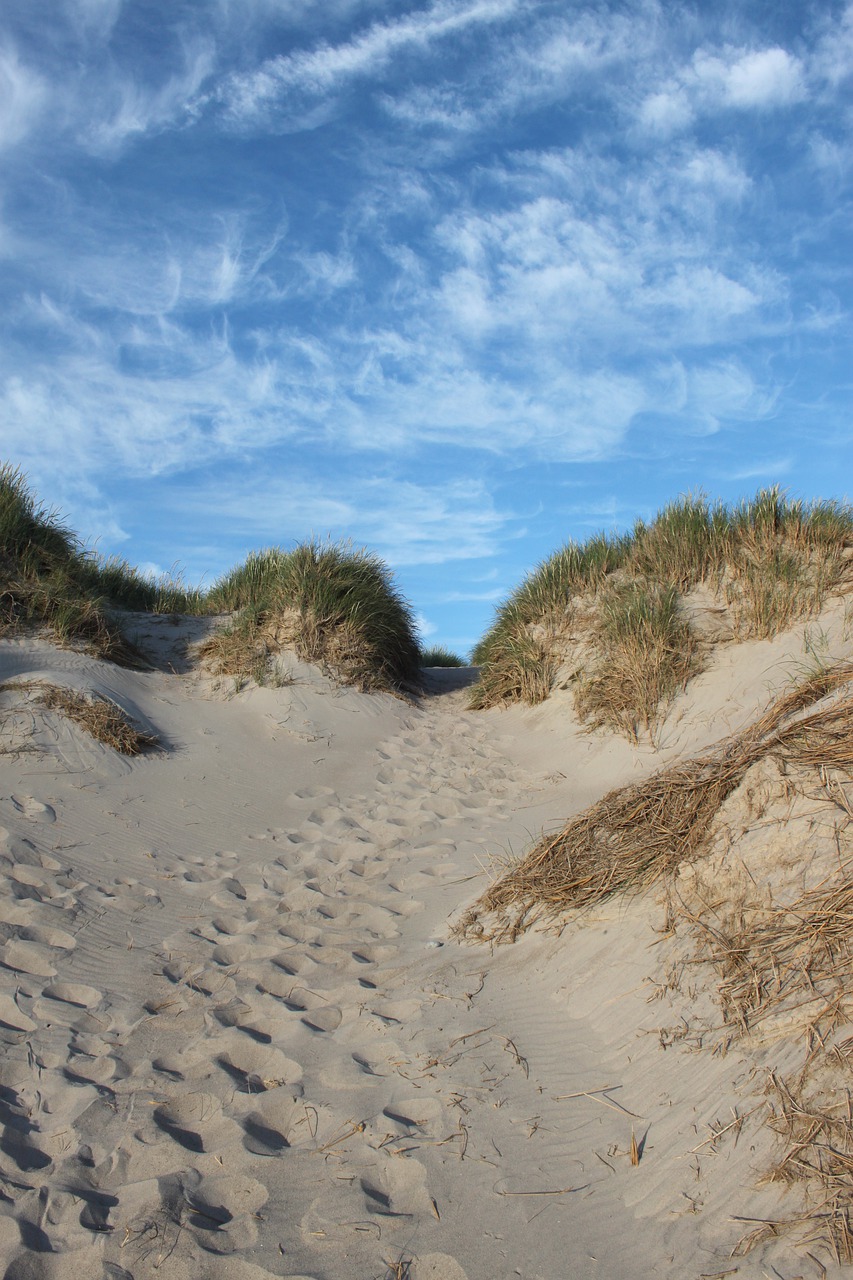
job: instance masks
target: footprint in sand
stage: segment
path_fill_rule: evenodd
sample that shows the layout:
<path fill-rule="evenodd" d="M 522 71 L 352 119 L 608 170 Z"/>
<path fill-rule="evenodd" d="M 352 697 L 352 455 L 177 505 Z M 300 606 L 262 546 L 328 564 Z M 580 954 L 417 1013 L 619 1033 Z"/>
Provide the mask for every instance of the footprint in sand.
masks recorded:
<path fill-rule="evenodd" d="M 236 1029 L 258 1042 L 267 1044 L 271 1043 L 272 1037 L 267 1027 L 267 1021 L 256 1007 L 240 997 L 236 997 L 215 1007 L 212 1012 L 215 1019 L 223 1027 Z"/>
<path fill-rule="evenodd" d="M 52 806 L 41 802 L 30 796 L 11 795 L 11 802 L 19 815 L 30 821 L 52 823 L 56 822 L 56 813 Z"/>
<path fill-rule="evenodd" d="M 183 1222 L 194 1231 L 198 1244 L 209 1253 L 227 1254 L 249 1247 L 256 1241 L 258 1215 L 268 1199 L 267 1189 L 260 1183 L 243 1174 L 210 1175 L 191 1169 L 182 1179 L 183 1199 L 189 1211 Z"/>
<path fill-rule="evenodd" d="M 249 1042 L 236 1044 L 222 1052 L 216 1060 L 237 1085 L 240 1091 L 253 1095 L 263 1093 L 287 1085 L 292 1087 L 300 1084 L 303 1074 L 302 1068 L 299 1063 L 289 1058 L 278 1049 Z"/>
<path fill-rule="evenodd" d="M 37 1023 L 20 1010 L 12 997 L 6 994 L 0 994 L 0 1027 L 5 1031 L 10 1031 L 15 1034 L 13 1042 L 22 1039 L 37 1029 Z M 0 1076 L 0 1084 L 6 1085 L 6 1079 Z M 4 1035 L 3 1039 L 7 1041 L 9 1037 Z"/>
<path fill-rule="evenodd" d="M 51 963 L 48 949 L 36 943 L 16 940 L 11 940 L 0 947 L 0 965 L 14 972 L 31 976 L 49 978 L 55 976 L 56 971 Z"/>
<path fill-rule="evenodd" d="M 27 924 L 17 928 L 18 936 L 23 941 L 67 951 L 75 949 L 77 940 L 69 933 L 59 928 Z"/>
<path fill-rule="evenodd" d="M 331 1033 L 337 1030 L 341 1024 L 343 1016 L 341 1009 L 332 1005 L 326 1005 L 305 1013 L 300 1021 L 313 1031 L 320 1033 Z"/>
<path fill-rule="evenodd" d="M 380 1169 L 363 1176 L 360 1180 L 366 1210 L 373 1215 L 389 1217 L 403 1216 L 408 1217 L 432 1210 L 432 1203 L 426 1188 L 426 1170 L 415 1158 L 386 1162 Z"/>
<path fill-rule="evenodd" d="M 260 1099 L 256 1108 L 243 1121 L 243 1146 L 251 1153 L 262 1156 L 278 1156 L 291 1147 L 311 1140 L 310 1127 L 316 1132 L 316 1115 L 303 1099 L 284 1087 L 264 1094 Z M 312 1122 L 311 1127 L 306 1123 L 309 1118 Z"/>
<path fill-rule="evenodd" d="M 59 981 L 48 985 L 44 989 L 43 994 L 45 998 L 85 1009 L 91 1009 L 97 1007 L 104 997 L 98 989 L 82 984 Z"/>
<path fill-rule="evenodd" d="M 231 1124 L 223 1119 L 221 1105 L 218 1099 L 209 1093 L 197 1092 L 180 1097 L 156 1107 L 154 1113 L 155 1123 L 180 1145 L 191 1151 L 200 1152 L 222 1149 L 222 1133 L 226 1127 L 230 1129 Z"/>

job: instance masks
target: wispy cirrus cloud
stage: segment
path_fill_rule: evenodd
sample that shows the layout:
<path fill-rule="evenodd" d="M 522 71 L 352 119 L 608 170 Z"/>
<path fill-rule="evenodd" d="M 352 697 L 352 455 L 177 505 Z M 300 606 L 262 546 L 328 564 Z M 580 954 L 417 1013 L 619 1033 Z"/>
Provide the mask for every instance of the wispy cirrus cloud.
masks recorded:
<path fill-rule="evenodd" d="M 542 0 L 217 0 L 203 8 L 148 0 L 55 0 L 49 24 L 41 6 L 10 6 L 0 18 L 1 209 L 0 405 L 4 446 L 46 494 L 130 543 L 150 520 L 219 562 L 290 532 L 349 533 L 406 566 L 438 609 L 488 604 L 473 581 L 431 588 L 427 565 L 475 560 L 503 584 L 567 533 L 653 509 L 659 489 L 762 480 L 773 466 L 795 475 L 822 455 L 800 437 L 805 416 L 843 456 L 852 301 L 845 254 L 849 218 L 853 9 L 818 0 L 806 10 L 751 15 L 747 5 L 716 11 L 648 0 L 566 6 Z M 586 507 L 566 508 L 563 483 L 582 477 Z M 138 558 L 167 564 L 165 538 Z M 232 532 L 221 542 L 214 510 Z"/>
<path fill-rule="evenodd" d="M 324 43 L 269 59 L 251 72 L 231 74 L 215 94 L 229 121 L 242 127 L 273 122 L 274 115 L 284 114 L 274 125 L 287 128 L 288 113 L 295 111 L 299 125 L 313 125 L 320 117 L 311 113 L 322 106 L 321 100 L 359 79 L 381 75 L 397 54 L 405 51 L 422 52 L 472 27 L 501 22 L 518 11 L 520 0 L 467 0 L 462 5 L 438 0 L 427 9 L 408 12 L 403 16 L 374 23 L 335 45 Z M 308 110 L 307 121 L 301 117 Z"/>
<path fill-rule="evenodd" d="M 22 141 L 36 126 L 41 116 L 49 97 L 47 86 L 42 76 L 31 67 L 22 62 L 18 53 L 10 44 L 0 48 L 0 152 L 9 149 Z"/>

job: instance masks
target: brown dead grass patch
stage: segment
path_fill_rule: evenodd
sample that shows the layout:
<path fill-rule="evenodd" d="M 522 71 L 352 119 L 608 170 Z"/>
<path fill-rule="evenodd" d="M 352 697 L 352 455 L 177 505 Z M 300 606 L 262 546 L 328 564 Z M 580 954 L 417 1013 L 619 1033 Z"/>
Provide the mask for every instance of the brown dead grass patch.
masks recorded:
<path fill-rule="evenodd" d="M 98 741 L 125 755 L 134 756 L 156 747 L 159 743 L 157 738 L 136 728 L 122 709 L 109 699 L 97 693 L 88 695 L 78 691 L 54 685 L 39 685 L 38 690 L 39 701 L 49 710 L 60 712 L 82 728 Z"/>
<path fill-rule="evenodd" d="M 618 892 L 642 890 L 668 876 L 680 863 L 697 859 L 708 847 L 715 815 L 752 765 L 773 752 L 799 764 L 837 768 L 853 773 L 853 693 L 828 698 L 853 680 L 853 664 L 843 664 L 817 673 L 777 700 L 759 720 L 708 754 L 668 768 L 643 781 L 612 792 L 572 820 L 556 835 L 543 836 L 528 854 L 490 886 L 459 923 L 459 933 L 502 941 L 513 940 L 540 917 L 557 917 L 571 909 L 589 906 Z M 821 699 L 826 703 L 807 717 L 801 712 Z"/>

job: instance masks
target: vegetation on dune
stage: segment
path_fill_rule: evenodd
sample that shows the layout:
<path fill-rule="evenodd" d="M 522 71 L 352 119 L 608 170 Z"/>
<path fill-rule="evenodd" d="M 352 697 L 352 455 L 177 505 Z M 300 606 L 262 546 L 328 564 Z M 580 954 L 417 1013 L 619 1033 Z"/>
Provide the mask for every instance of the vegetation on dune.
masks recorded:
<path fill-rule="evenodd" d="M 430 667 L 459 668 L 468 666 L 467 661 L 455 653 L 443 646 L 431 646 L 426 648 L 422 648 L 420 652 L 420 665 L 425 668 Z"/>
<path fill-rule="evenodd" d="M 593 725 L 608 725 L 633 737 L 642 729 L 651 730 L 667 703 L 701 667 L 701 646 L 691 627 L 687 595 L 704 584 L 725 611 L 733 640 L 771 636 L 803 617 L 816 614 L 830 593 L 845 589 L 851 581 L 850 547 L 853 542 L 853 509 L 836 501 L 805 502 L 788 498 L 774 487 L 732 507 L 689 494 L 666 506 L 649 525 L 639 520 L 629 534 L 611 537 L 600 533 L 581 546 L 572 542 L 538 566 L 499 609 L 493 625 L 475 649 L 474 660 L 482 669 L 472 705 L 482 708 L 517 701 L 534 704 L 549 696 L 562 666 L 574 664 L 575 701 L 580 715 Z"/>
<path fill-rule="evenodd" d="M 21 472 L 9 465 L 0 465 L 0 627 L 4 630 L 28 623 L 46 626 L 60 644 L 83 643 L 100 655 L 121 662 L 137 662 L 139 657 L 123 637 L 115 612 L 118 608 L 154 612 L 200 613 L 206 610 L 202 593 L 187 589 L 177 580 L 165 577 L 154 582 L 120 559 L 104 559 L 86 549 L 55 511 L 37 502 Z"/>
<path fill-rule="evenodd" d="M 117 658 L 127 656 L 127 648 L 118 630 L 110 621 L 101 598 L 86 581 L 86 557 L 80 544 L 54 511 L 39 504 L 31 493 L 21 472 L 14 468 L 0 465 L 0 634 L 24 622 L 46 625 L 59 643 L 83 642 L 101 655 Z"/>
<path fill-rule="evenodd" d="M 40 701 L 47 709 L 58 712 L 77 724 L 98 741 L 125 755 L 138 755 L 157 746 L 158 742 L 156 737 L 135 727 L 122 709 L 109 699 L 99 694 L 86 694 L 76 690 L 51 684 L 43 684 L 36 687 Z"/>
<path fill-rule="evenodd" d="M 83 557 L 79 570 L 79 580 L 82 586 L 109 602 L 112 606 L 129 610 L 157 614 L 204 615 L 211 611 L 204 593 L 201 589 L 188 587 L 179 575 L 167 574 L 154 578 L 144 575 L 126 561 L 117 557 L 102 558 L 91 554 Z"/>
<path fill-rule="evenodd" d="M 681 863 L 694 861 L 705 851 L 711 838 L 713 818 L 752 765 L 770 755 L 818 769 L 838 768 L 853 776 L 853 664 L 820 670 L 776 701 L 754 724 L 725 741 L 710 754 L 672 765 L 647 779 L 612 792 L 573 819 L 556 835 L 543 836 L 528 854 L 496 881 L 471 909 L 460 925 L 461 931 L 500 940 L 513 939 L 541 916 L 557 916 L 572 908 L 586 907 L 617 893 L 642 889 L 666 877 Z M 825 699 L 829 700 L 807 717 L 801 712 Z"/>
<path fill-rule="evenodd" d="M 320 663 L 346 683 L 366 689 L 398 689 L 418 682 L 421 658 L 411 610 L 394 585 L 389 571 L 375 556 L 345 544 L 309 542 L 288 551 L 275 548 L 253 554 L 206 592 L 188 587 L 174 575 L 152 580 L 119 558 L 104 559 L 85 549 L 55 512 L 38 504 L 20 471 L 4 465 L 0 469 L 0 632 L 25 624 L 45 625 L 60 644 L 83 643 L 99 655 L 123 662 L 138 659 L 121 634 L 121 610 L 197 615 L 229 612 L 235 617 L 205 645 L 204 656 L 215 672 L 263 681 L 271 677 L 275 655 L 288 646 L 304 660 Z"/>
<path fill-rule="evenodd" d="M 376 556 L 348 544 L 309 542 L 290 551 L 274 548 L 256 553 L 214 585 L 207 598 L 212 609 L 237 613 L 233 620 L 202 647 L 202 655 L 215 673 L 263 681 L 268 678 L 277 653 L 291 647 L 301 659 L 322 665 L 343 682 L 364 689 L 400 689 L 418 683 L 421 658 L 411 609 L 394 585 L 390 572 Z"/>
<path fill-rule="evenodd" d="M 744 1218 L 751 1228 L 732 1250 L 735 1257 L 784 1232 L 824 1246 L 837 1263 L 853 1263 L 853 1122 L 849 1098 L 853 1060 L 853 886 L 850 881 L 853 766 L 853 663 L 843 662 L 817 670 L 777 700 L 756 721 L 703 756 L 675 764 L 642 781 L 611 792 L 552 835 L 544 836 L 492 884 L 460 921 L 456 931 L 473 939 L 510 942 L 540 920 L 562 927 L 569 914 L 660 884 L 667 918 L 657 933 L 673 948 L 654 995 L 678 1001 L 679 990 L 695 1005 L 700 965 L 711 979 L 717 1011 L 684 1011 L 677 1028 L 661 1027 L 662 1046 L 684 1037 L 692 1047 L 724 1053 L 733 1042 L 763 1051 L 755 1066 L 767 1067 L 766 1046 L 783 1042 L 801 1055 L 799 1066 L 769 1071 L 766 1094 L 747 1114 L 714 1128 L 702 1147 L 732 1133 L 736 1140 L 747 1115 L 758 1114 L 781 1139 L 780 1151 L 762 1181 L 800 1187 L 799 1201 L 767 1218 Z"/>

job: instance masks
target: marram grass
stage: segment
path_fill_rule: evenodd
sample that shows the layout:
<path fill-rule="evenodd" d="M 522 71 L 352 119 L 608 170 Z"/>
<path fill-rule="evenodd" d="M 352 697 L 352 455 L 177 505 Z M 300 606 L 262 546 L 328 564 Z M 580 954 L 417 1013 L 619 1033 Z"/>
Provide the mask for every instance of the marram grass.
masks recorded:
<path fill-rule="evenodd" d="M 841 502 L 792 500 L 773 487 L 731 507 L 709 501 L 702 495 L 687 495 L 667 505 L 649 525 L 639 520 L 629 534 L 611 537 L 600 533 L 583 545 L 571 543 L 553 554 L 525 579 L 498 610 L 493 624 L 472 655 L 481 669 L 479 685 L 473 690 L 473 706 L 480 708 L 522 701 L 535 704 L 548 696 L 566 663 L 571 664 L 578 713 L 592 725 L 607 725 L 633 737 L 642 729 L 651 731 L 672 697 L 701 666 L 701 646 L 690 628 L 688 593 L 702 584 L 712 591 L 728 614 L 733 639 L 770 637 L 803 618 L 817 615 L 830 594 L 848 589 L 852 583 L 853 509 Z"/>
<path fill-rule="evenodd" d="M 443 646 L 436 645 L 420 649 L 419 659 L 421 667 L 427 668 L 431 667 L 460 668 L 468 665 L 465 659 Z"/>
<path fill-rule="evenodd" d="M 310 542 L 287 551 L 276 548 L 254 554 L 213 587 L 208 599 L 219 610 L 237 610 L 235 618 L 203 646 L 202 655 L 215 674 L 264 681 L 273 668 L 277 653 L 292 647 L 300 658 L 323 666 L 344 683 L 364 689 L 403 690 L 418 683 L 421 660 L 412 613 L 382 562 L 365 550 L 343 543 Z"/>
<path fill-rule="evenodd" d="M 286 646 L 308 661 L 319 663 L 344 682 L 366 689 L 405 689 L 418 684 L 421 658 L 412 612 L 383 563 L 370 553 L 343 543 L 306 543 L 289 550 L 276 548 L 254 553 L 205 592 L 186 586 L 176 574 L 152 581 L 122 559 L 104 559 L 85 549 L 56 513 L 37 502 L 20 470 L 0 465 L 0 634 L 28 625 L 45 627 L 59 644 L 81 644 L 100 656 L 132 662 L 141 660 L 121 634 L 125 611 L 179 614 L 232 613 L 232 619 L 205 647 L 205 658 L 216 672 L 264 682 L 277 679 L 274 658 Z"/>

